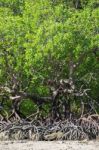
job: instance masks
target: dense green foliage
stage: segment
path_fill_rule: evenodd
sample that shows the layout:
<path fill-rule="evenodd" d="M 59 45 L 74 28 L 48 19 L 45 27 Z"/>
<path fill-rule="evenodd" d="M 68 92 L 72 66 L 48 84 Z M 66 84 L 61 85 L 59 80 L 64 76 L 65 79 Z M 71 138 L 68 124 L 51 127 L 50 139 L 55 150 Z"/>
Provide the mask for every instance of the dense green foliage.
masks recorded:
<path fill-rule="evenodd" d="M 99 53 L 98 49 L 99 45 L 99 4 L 98 0 L 0 0 L 0 86 L 4 86 L 8 87 L 13 90 L 18 91 L 26 91 L 30 93 L 35 93 L 41 96 L 49 96 L 50 92 L 47 83 L 48 79 L 53 80 L 67 79 L 71 77 L 70 70 L 70 62 L 74 65 L 78 63 L 78 66 L 72 74 L 76 87 L 78 90 L 83 84 L 83 88 L 91 89 L 88 93 L 92 99 L 99 103 L 98 101 L 99 97 L 99 79 L 98 75 L 99 69 Z M 30 101 L 24 101 L 21 107 L 21 111 L 26 115 L 36 112 L 36 104 L 34 104 Z M 75 106 L 72 109 L 78 110 L 78 102 L 77 100 L 76 105 L 72 99 L 72 104 Z M 11 102 L 9 102 L 9 97 L 7 102 L 4 106 L 7 111 Z M 50 105 L 45 105 L 44 108 L 48 111 Z M 87 101 L 85 97 L 83 101 Z M 1 95 L 1 101 L 3 99 Z M 97 110 L 98 112 L 98 105 Z"/>

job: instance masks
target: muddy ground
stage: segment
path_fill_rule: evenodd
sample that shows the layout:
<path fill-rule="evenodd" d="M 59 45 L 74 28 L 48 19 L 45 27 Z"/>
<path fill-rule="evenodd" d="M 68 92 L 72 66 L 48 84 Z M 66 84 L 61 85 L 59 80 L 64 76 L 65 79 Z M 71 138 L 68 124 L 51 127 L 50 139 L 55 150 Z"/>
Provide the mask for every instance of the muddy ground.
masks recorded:
<path fill-rule="evenodd" d="M 49 141 L 51 142 L 47 141 L 39 141 L 35 142 L 31 141 L 1 141 L 0 144 L 0 150 L 99 150 L 99 141 L 62 141 L 64 142 L 60 141 L 51 141 L 53 142 Z"/>

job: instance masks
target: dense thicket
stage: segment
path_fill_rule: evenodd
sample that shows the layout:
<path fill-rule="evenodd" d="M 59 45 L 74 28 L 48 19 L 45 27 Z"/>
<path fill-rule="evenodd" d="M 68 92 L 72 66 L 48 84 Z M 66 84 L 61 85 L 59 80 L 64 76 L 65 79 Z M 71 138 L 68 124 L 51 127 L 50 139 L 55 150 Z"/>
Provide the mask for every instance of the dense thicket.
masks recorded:
<path fill-rule="evenodd" d="M 20 118 L 25 118 L 33 113 L 33 117 L 35 116 L 40 118 L 49 117 L 60 119 L 65 118 L 76 115 L 81 115 L 89 113 L 99 113 L 99 7 L 98 9 L 99 4 L 98 0 L 0 0 L 0 105 L 0 111 L 1 119 L 11 120 L 14 117 Z"/>

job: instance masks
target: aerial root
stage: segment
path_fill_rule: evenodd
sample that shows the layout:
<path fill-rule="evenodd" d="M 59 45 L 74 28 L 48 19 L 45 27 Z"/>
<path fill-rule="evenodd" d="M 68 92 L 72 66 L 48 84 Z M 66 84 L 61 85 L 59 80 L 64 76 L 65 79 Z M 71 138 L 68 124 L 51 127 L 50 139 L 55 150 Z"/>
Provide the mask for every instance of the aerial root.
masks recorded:
<path fill-rule="evenodd" d="M 99 116 L 87 116 L 89 117 L 84 117 L 77 119 L 76 118 L 76 123 L 72 121 L 64 120 L 66 121 L 60 121 L 52 123 L 50 122 L 51 123 L 36 121 L 29 122 L 27 121 L 15 122 L 11 123 L 12 122 L 7 123 L 3 121 L 0 122 L 0 140 L 22 140 L 26 139 L 38 141 L 43 140 L 49 141 L 56 140 L 77 140 L 92 139 L 96 139 L 99 135 L 99 123 L 97 119 L 95 118 L 98 118 L 99 120 Z"/>

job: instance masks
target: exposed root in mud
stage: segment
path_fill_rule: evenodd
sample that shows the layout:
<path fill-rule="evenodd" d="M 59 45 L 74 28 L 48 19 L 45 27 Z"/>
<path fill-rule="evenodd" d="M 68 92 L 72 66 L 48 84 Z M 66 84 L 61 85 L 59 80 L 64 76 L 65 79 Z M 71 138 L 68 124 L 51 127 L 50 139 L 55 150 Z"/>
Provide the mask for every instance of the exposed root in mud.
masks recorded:
<path fill-rule="evenodd" d="M 0 123 L 0 140 L 23 140 L 27 139 L 36 141 L 47 140 L 45 141 L 60 140 L 77 140 L 90 139 L 88 140 L 96 139 L 99 135 L 99 115 L 90 115 L 90 116 L 77 119 L 73 120 L 55 121 L 53 123 L 50 121 L 48 121 L 42 122 L 38 120 L 34 120 L 30 122 L 28 121 L 21 121 L 23 120 L 16 122 L 9 122 L 9 123 L 2 121 Z"/>

